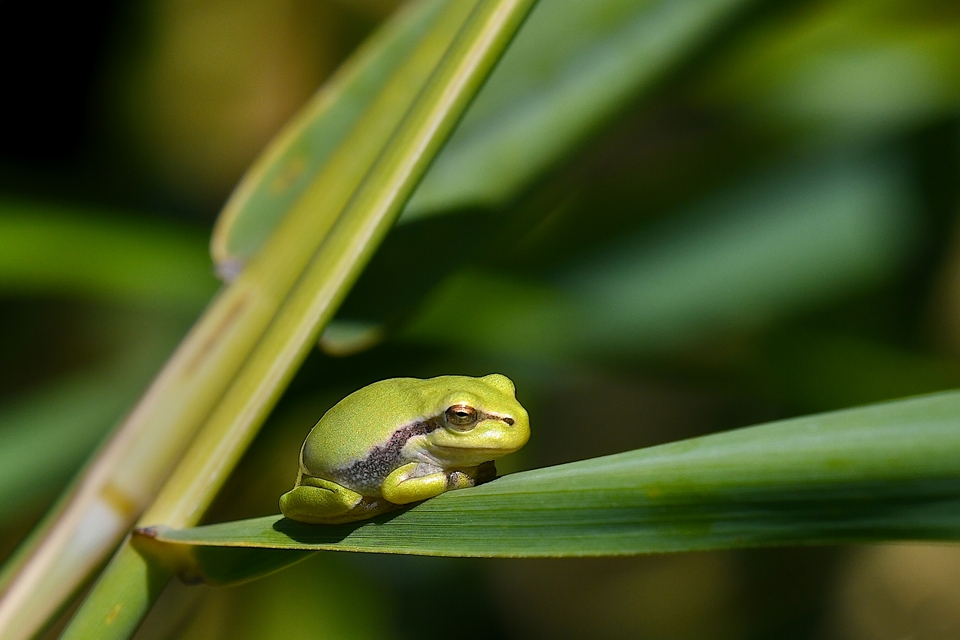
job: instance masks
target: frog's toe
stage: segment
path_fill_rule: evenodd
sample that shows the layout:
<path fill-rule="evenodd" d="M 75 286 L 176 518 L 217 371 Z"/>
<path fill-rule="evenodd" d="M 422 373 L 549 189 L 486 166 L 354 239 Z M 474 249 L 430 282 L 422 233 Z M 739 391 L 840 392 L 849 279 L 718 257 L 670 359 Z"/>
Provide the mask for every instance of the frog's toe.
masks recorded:
<path fill-rule="evenodd" d="M 446 491 L 472 487 L 476 484 L 475 479 L 466 472 L 457 470 L 447 474 Z"/>

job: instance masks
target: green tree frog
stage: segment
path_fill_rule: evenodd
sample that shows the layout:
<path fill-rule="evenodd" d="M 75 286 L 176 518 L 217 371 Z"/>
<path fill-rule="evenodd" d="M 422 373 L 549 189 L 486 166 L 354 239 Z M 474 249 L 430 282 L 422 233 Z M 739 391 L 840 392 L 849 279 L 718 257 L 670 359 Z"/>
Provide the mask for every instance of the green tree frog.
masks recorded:
<path fill-rule="evenodd" d="M 530 437 L 528 414 L 516 399 L 513 381 L 498 373 L 482 377 L 444 376 L 428 379 L 401 378 L 379 381 L 350 394 L 328 411 L 312 429 L 301 448 L 298 477 L 294 488 L 280 498 L 280 508 L 285 517 L 306 523 L 341 523 L 364 519 L 455 489 L 472 487 L 497 475 L 493 460 L 520 449 Z"/>

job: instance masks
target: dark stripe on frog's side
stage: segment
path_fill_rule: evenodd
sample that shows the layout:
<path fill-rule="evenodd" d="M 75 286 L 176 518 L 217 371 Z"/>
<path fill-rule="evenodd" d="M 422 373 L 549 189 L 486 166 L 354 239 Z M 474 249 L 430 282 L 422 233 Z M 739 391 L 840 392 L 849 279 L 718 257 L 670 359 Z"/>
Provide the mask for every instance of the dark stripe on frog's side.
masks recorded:
<path fill-rule="evenodd" d="M 335 471 L 333 480 L 345 486 L 361 493 L 378 490 L 383 481 L 398 465 L 402 448 L 413 437 L 430 433 L 442 427 L 441 416 L 435 416 L 407 425 L 396 430 L 386 442 L 373 448 L 365 458 L 357 461 L 348 466 Z"/>
<path fill-rule="evenodd" d="M 443 414 L 427 418 L 397 429 L 385 443 L 374 447 L 366 457 L 334 472 L 331 480 L 362 494 L 378 493 L 383 480 L 399 465 L 402 449 L 412 437 L 428 434 L 443 427 Z M 491 419 L 503 419 L 498 416 L 479 412 L 477 423 Z"/>

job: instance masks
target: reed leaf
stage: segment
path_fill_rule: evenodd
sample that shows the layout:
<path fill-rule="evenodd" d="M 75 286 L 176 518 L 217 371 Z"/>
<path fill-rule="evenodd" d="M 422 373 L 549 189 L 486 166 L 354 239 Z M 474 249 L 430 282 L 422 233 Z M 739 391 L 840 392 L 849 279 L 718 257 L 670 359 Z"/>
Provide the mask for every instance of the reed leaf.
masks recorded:
<path fill-rule="evenodd" d="M 290 562 L 301 559 L 303 552 L 320 550 L 478 557 L 555 557 L 617 555 L 800 544 L 806 545 L 903 540 L 960 541 L 960 392 L 954 391 L 775 422 L 603 457 L 508 475 L 476 488 L 445 493 L 400 513 L 348 525 L 306 525 L 275 516 L 182 529 L 159 526 L 142 527 L 136 531 L 148 546 L 175 563 L 186 580 L 217 583 L 244 579 L 285 564 L 276 550 L 291 550 Z M 271 550 L 260 557 L 253 550 Z"/>

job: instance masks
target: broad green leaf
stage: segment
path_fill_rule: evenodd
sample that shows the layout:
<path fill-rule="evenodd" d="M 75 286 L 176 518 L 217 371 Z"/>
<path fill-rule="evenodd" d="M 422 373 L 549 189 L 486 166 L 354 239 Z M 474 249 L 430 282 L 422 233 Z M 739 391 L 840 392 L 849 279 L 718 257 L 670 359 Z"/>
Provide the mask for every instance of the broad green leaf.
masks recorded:
<path fill-rule="evenodd" d="M 573 261 L 547 281 L 532 282 L 474 268 L 454 274 L 427 299 L 418 317 L 400 334 L 401 339 L 454 344 L 473 349 L 562 357 L 586 353 L 657 353 L 727 330 L 755 329 L 776 318 L 876 284 L 895 271 L 912 249 L 918 234 L 914 202 L 900 162 L 863 156 L 840 161 L 816 161 L 755 175 L 751 180 L 639 233 Z M 455 323 L 449 321 L 449 311 L 465 298 L 485 301 Z"/>
<path fill-rule="evenodd" d="M 178 559 L 191 558 L 195 565 L 182 567 L 186 575 L 219 575 L 228 562 L 207 547 L 229 547 L 226 557 L 239 553 L 237 547 L 298 550 L 328 550 L 448 556 L 522 557 L 615 555 L 762 546 L 900 540 L 960 540 L 960 392 L 949 392 L 766 424 L 604 457 L 509 475 L 476 488 L 446 493 L 403 512 L 369 522 L 334 526 L 306 525 L 275 516 L 183 529 L 150 526 L 137 531 L 150 545 Z"/>
<path fill-rule="evenodd" d="M 0 202 L 0 291 L 50 295 L 54 294 L 80 296 L 164 306 L 194 313 L 209 300 L 217 287 L 201 235 L 167 225 L 145 223 L 78 209 L 31 203 Z"/>

